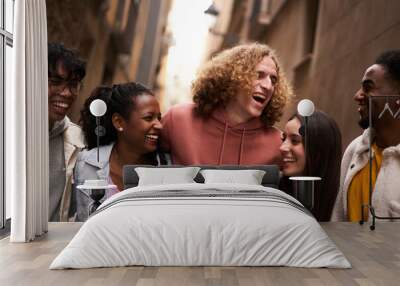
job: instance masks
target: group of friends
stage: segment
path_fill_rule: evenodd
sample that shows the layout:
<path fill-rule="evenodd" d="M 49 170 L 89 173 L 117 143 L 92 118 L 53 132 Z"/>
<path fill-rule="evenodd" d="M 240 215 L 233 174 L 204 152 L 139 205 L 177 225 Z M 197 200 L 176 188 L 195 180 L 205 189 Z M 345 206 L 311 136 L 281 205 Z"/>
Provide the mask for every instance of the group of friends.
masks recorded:
<path fill-rule="evenodd" d="M 76 53 L 60 44 L 48 44 L 48 67 L 50 174 L 49 221 L 84 221 L 88 218 L 90 206 L 93 202 L 88 190 L 76 189 L 88 179 L 103 179 L 117 187 L 107 190 L 103 200 L 123 190 L 122 167 L 130 164 L 151 165 L 175 164 L 182 165 L 258 165 L 275 164 L 280 166 L 282 173 L 280 189 L 292 195 L 293 188 L 288 177 L 309 175 L 322 177 L 315 190 L 315 204 L 312 212 L 318 221 L 357 221 L 368 216 L 368 209 L 360 207 L 369 202 L 369 138 L 372 133 L 373 164 L 372 169 L 374 190 L 372 200 L 377 216 L 400 217 L 400 121 L 389 114 L 369 116 L 369 96 L 399 95 L 385 101 L 376 101 L 374 108 L 383 110 L 385 103 L 400 111 L 400 50 L 387 51 L 381 54 L 363 75 L 360 88 L 354 96 L 360 117 L 359 125 L 364 129 L 363 134 L 351 142 L 342 156 L 341 133 L 335 121 L 323 111 L 317 110 L 308 118 L 307 131 L 307 153 L 305 153 L 304 136 L 305 117 L 295 113 L 288 121 L 282 131 L 275 127 L 282 115 L 286 104 L 293 96 L 292 89 L 286 78 L 275 52 L 267 45 L 254 43 L 237 46 L 226 50 L 213 57 L 202 69 L 192 84 L 193 103 L 174 105 L 162 117 L 159 103 L 153 92 L 142 84 L 133 82 L 96 87 L 82 107 L 79 125 L 72 123 L 66 115 L 79 94 L 80 88 L 85 75 L 85 63 L 79 59 Z M 100 139 L 97 151 L 96 119 L 90 112 L 90 105 L 96 98 L 106 102 L 107 110 L 100 121 L 106 132 Z"/>

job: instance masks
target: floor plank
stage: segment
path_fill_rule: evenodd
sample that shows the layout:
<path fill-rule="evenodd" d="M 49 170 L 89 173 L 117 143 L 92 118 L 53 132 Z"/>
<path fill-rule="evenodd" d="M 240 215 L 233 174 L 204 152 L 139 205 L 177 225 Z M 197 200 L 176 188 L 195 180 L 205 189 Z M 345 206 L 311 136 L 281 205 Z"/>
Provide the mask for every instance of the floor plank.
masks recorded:
<path fill-rule="evenodd" d="M 148 286 L 178 286 L 183 285 L 208 286 L 223 285 L 236 286 L 293 285 L 315 286 L 324 285 L 399 285 L 397 278 L 400 271 L 400 222 L 378 222 L 375 232 L 370 230 L 368 225 L 361 226 L 354 223 L 323 223 L 322 226 L 330 237 L 343 252 L 352 264 L 353 269 L 316 269 L 281 267 L 145 267 L 141 266 L 76 270 L 63 270 L 51 271 L 47 268 L 55 257 L 66 245 L 80 228 L 81 223 L 49 223 L 49 233 L 30 243 L 9 243 L 8 238 L 0 240 L 0 285 L 67 285 L 125 285 Z"/>

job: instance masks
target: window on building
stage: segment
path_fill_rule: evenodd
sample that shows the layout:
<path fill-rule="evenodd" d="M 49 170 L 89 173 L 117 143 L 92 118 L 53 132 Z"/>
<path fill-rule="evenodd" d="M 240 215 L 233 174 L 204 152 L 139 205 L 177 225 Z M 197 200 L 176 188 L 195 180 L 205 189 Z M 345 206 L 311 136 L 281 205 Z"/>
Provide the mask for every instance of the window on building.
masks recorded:
<path fill-rule="evenodd" d="M 14 6 L 15 0 L 0 0 L 0 228 L 3 229 L 8 223 L 11 216 L 11 208 L 10 210 L 11 203 L 10 199 L 11 197 L 9 191 L 5 189 L 5 136 L 4 132 L 5 130 L 5 101 L 6 97 L 10 96 L 12 86 L 10 85 L 11 79 L 11 71 L 13 67 L 12 50 L 13 46 L 14 14 Z"/>

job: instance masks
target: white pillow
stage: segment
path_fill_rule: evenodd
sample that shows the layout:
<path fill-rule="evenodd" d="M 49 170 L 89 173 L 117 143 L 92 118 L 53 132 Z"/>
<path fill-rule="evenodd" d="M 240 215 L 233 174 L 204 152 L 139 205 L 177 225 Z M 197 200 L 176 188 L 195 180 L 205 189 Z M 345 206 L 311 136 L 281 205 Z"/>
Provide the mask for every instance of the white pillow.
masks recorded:
<path fill-rule="evenodd" d="M 205 183 L 229 183 L 242 184 L 257 185 L 261 185 L 264 176 L 266 172 L 262 170 L 224 170 L 206 169 L 200 171 L 205 180 Z"/>
<path fill-rule="evenodd" d="M 170 168 L 154 168 L 138 167 L 134 169 L 138 175 L 139 179 L 138 186 L 155 185 L 176 184 L 191 183 L 195 183 L 194 179 L 201 168 L 197 167 L 192 167 Z"/>

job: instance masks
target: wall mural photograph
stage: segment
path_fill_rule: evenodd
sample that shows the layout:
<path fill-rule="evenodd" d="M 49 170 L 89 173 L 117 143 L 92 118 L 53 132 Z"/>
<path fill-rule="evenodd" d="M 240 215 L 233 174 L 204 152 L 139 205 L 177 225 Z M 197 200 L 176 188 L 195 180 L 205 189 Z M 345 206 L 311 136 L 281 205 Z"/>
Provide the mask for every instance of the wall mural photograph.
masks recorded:
<path fill-rule="evenodd" d="M 0 11 L 0 160 L 0 285 L 51 285 L 55 284 L 105 285 L 398 285 L 400 249 L 400 86 L 400 2 L 395 0 L 199 0 L 195 1 L 175 0 L 1 0 Z"/>

